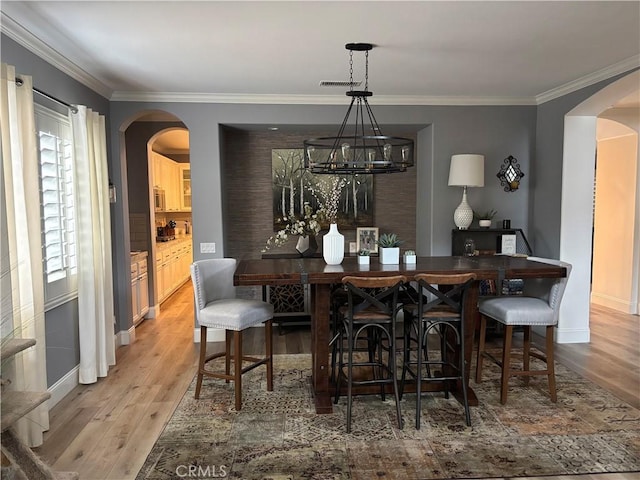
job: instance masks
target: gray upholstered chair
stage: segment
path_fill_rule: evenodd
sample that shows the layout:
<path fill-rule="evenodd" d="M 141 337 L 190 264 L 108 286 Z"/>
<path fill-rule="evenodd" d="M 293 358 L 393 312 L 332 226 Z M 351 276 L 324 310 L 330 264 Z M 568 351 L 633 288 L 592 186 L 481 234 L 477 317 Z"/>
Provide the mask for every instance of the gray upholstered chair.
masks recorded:
<path fill-rule="evenodd" d="M 196 318 L 201 330 L 199 362 L 195 398 L 199 399 L 203 376 L 213 377 L 235 382 L 235 408 L 240 411 L 242 404 L 242 375 L 252 369 L 264 364 L 267 369 L 267 390 L 273 391 L 272 336 L 273 305 L 262 301 L 236 298 L 233 276 L 236 268 L 236 260 L 231 258 L 195 261 L 191 266 L 191 276 L 194 290 Z M 264 357 L 242 356 L 242 332 L 247 328 L 255 326 L 265 323 L 266 353 Z M 207 328 L 225 329 L 225 351 L 207 356 Z M 207 363 L 219 357 L 225 357 L 225 373 L 220 373 L 206 368 Z M 234 373 L 230 374 L 230 364 L 232 360 L 234 364 Z M 233 339 L 233 357 L 231 353 L 231 345 Z M 243 361 L 251 363 L 243 367 Z"/>
<path fill-rule="evenodd" d="M 571 265 L 561 261 L 529 256 L 529 260 L 566 267 L 566 278 L 547 278 L 525 279 L 523 295 L 509 295 L 480 299 L 479 306 L 481 320 L 476 370 L 476 382 L 480 384 L 482 377 L 483 359 L 488 358 L 502 368 L 500 401 L 503 405 L 507 402 L 508 381 L 511 376 L 524 376 L 525 384 L 528 384 L 529 377 L 535 375 L 548 375 L 550 395 L 552 402 L 557 402 L 555 378 L 553 329 L 558 323 L 560 305 L 571 270 Z M 505 325 L 502 358 L 501 362 L 485 350 L 486 325 L 488 317 Z M 514 327 L 524 327 L 522 371 L 511 369 L 512 340 Z M 545 326 L 545 354 L 531 350 L 531 326 Z M 543 360 L 546 364 L 546 370 L 530 370 L 530 356 Z"/>

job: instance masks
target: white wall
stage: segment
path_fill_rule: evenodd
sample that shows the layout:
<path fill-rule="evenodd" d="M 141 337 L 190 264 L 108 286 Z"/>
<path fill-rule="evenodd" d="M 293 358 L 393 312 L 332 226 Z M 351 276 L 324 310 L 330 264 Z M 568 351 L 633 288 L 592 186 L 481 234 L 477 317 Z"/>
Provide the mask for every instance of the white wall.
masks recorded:
<path fill-rule="evenodd" d="M 605 87 L 578 105 L 565 115 L 563 151 L 560 242 L 560 259 L 573 264 L 573 270 L 562 301 L 559 324 L 556 333 L 556 342 L 561 343 L 584 343 L 590 340 L 589 317 L 592 243 L 591 239 L 593 224 L 592 207 L 596 143 L 596 131 L 597 117 L 619 101 L 637 90 L 640 83 L 640 71 L 636 70 Z M 637 251 L 637 241 L 634 245 L 634 262 L 638 262 Z M 638 222 L 636 217 L 636 231 Z"/>
<path fill-rule="evenodd" d="M 633 287 L 633 273 L 637 266 L 633 262 L 634 225 L 636 216 L 635 199 L 637 170 L 638 134 L 623 126 L 627 132 L 625 135 L 599 140 L 597 150 L 596 186 L 595 203 L 593 261 L 593 273 L 591 299 L 593 303 L 615 309 L 625 313 L 636 313 L 635 293 Z M 601 129 L 601 122 L 614 122 L 598 119 L 598 129 Z"/>
<path fill-rule="evenodd" d="M 591 287 L 591 301 L 596 304 L 611 308 L 626 313 L 637 313 L 633 278 L 634 272 L 638 267 L 633 263 L 634 229 L 636 214 L 635 196 L 637 191 L 638 135 L 631 129 L 611 120 L 598 119 L 598 153 L 596 178 L 593 254 L 593 277 Z"/>

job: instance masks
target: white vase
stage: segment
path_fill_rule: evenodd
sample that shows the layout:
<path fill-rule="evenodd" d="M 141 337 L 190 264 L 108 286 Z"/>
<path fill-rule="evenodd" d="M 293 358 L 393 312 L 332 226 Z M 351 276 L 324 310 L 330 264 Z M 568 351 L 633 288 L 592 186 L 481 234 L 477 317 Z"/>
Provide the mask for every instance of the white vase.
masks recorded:
<path fill-rule="evenodd" d="M 344 236 L 337 230 L 337 224 L 332 223 L 328 233 L 323 236 L 323 258 L 328 265 L 338 265 L 344 260 Z"/>

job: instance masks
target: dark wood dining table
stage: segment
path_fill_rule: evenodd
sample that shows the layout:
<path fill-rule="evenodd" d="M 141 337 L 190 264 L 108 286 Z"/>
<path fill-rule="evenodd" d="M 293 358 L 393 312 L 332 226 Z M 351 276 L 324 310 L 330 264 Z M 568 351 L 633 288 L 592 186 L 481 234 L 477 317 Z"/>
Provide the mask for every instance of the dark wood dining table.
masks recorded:
<path fill-rule="evenodd" d="M 234 285 L 239 286 L 252 286 L 306 284 L 311 285 L 311 329 L 312 385 L 317 413 L 332 413 L 331 397 L 334 388 L 330 383 L 330 328 L 331 286 L 339 284 L 344 275 L 381 276 L 404 275 L 410 279 L 417 273 L 443 274 L 450 273 L 476 273 L 477 279 L 466 298 L 465 339 L 466 379 L 468 383 L 475 329 L 479 315 L 477 308 L 479 280 L 494 280 L 498 286 L 503 279 L 550 278 L 566 276 L 566 268 L 530 260 L 516 256 L 496 255 L 492 256 L 462 256 L 418 257 L 415 264 L 384 265 L 379 263 L 377 257 L 372 257 L 369 265 L 358 265 L 356 257 L 345 257 L 341 265 L 329 265 L 321 258 L 273 258 L 240 260 L 234 276 Z M 469 387 L 469 403 L 477 406 L 478 400 L 473 390 Z M 436 382 L 425 387 L 433 389 L 441 388 Z"/>

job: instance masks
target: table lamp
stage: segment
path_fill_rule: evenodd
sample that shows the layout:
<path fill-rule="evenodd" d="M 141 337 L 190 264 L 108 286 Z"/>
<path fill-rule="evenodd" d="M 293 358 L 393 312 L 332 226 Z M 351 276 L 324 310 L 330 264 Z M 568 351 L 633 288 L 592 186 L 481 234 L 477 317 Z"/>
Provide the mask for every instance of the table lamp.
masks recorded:
<path fill-rule="evenodd" d="M 455 154 L 451 158 L 448 186 L 463 186 L 463 195 L 461 203 L 456 209 L 454 213 L 454 222 L 458 229 L 463 230 L 467 229 L 471 225 L 473 218 L 473 211 L 467 201 L 467 187 L 484 187 L 484 156 L 477 154 Z"/>

